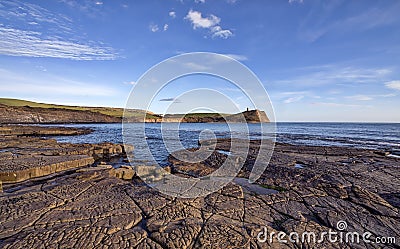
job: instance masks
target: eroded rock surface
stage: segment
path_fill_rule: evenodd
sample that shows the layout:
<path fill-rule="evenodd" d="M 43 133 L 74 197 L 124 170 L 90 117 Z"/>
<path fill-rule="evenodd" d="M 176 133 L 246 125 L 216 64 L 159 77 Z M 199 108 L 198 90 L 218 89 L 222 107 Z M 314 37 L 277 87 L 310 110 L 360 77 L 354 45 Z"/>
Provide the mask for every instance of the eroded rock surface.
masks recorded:
<path fill-rule="evenodd" d="M 330 147 L 297 146 L 278 144 L 270 164 L 257 184 L 263 187 L 274 190 L 272 194 L 261 194 L 232 182 L 221 190 L 204 197 L 189 199 L 172 198 L 159 193 L 147 186 L 137 177 L 127 181 L 110 176 L 110 166 L 100 166 L 53 178 L 20 188 L 7 189 L 0 196 L 0 247 L 7 248 L 382 248 L 399 248 L 400 225 L 399 206 L 400 173 L 398 159 L 377 154 L 373 151 Z M 345 231 L 362 233 L 370 231 L 372 240 L 379 236 L 396 237 L 396 243 L 378 244 L 366 243 L 362 240 L 358 243 L 330 242 L 326 239 L 320 243 L 314 242 L 279 243 L 276 236 L 279 232 L 292 233 L 314 232 L 318 235 L 329 230 L 340 232 L 336 224 L 343 220 L 348 224 Z M 193 166 L 171 158 L 172 170 L 182 175 L 188 170 L 186 177 L 208 173 L 218 167 L 218 163 L 205 162 L 196 164 L 201 170 L 193 170 Z M 247 177 L 252 167 L 252 158 L 257 151 L 257 143 L 253 143 L 250 150 L 253 154 L 247 160 L 240 176 Z M 256 238 L 265 227 L 269 233 L 274 232 L 275 236 L 272 240 L 260 241 Z M 216 162 L 223 162 L 226 155 L 217 152 L 212 154 Z M 218 150 L 226 149 L 226 141 L 219 141 Z"/>

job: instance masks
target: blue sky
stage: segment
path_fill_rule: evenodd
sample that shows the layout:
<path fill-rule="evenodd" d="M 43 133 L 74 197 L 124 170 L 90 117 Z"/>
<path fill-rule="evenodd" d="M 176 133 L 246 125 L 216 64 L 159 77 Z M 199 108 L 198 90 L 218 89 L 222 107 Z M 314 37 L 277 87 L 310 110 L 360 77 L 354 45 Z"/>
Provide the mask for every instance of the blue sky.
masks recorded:
<path fill-rule="evenodd" d="M 0 89 L 2 97 L 18 98 L 42 102 L 79 105 L 123 107 L 134 84 L 149 68 L 163 60 L 181 53 L 203 51 L 225 54 L 239 60 L 257 75 L 269 93 L 278 121 L 357 121 L 400 122 L 400 14 L 400 1 L 331 1 L 291 0 L 287 1 L 201 0 L 155 0 L 139 1 L 117 0 L 81 0 L 15 1 L 1 0 L 0 5 Z M 250 104 L 229 83 L 210 77 L 191 76 L 174 82 L 156 97 L 151 110 L 161 113 L 182 91 L 197 87 L 217 88 L 234 99 L 238 107 L 243 110 Z"/>

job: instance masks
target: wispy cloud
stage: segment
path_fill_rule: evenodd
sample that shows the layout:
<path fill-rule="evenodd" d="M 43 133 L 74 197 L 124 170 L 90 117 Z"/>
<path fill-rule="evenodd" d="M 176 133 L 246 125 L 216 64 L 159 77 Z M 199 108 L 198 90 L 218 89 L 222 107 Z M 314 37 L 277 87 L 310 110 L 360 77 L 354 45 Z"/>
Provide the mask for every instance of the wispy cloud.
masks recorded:
<path fill-rule="evenodd" d="M 380 94 L 364 95 L 362 94 L 347 96 L 344 98 L 349 99 L 357 101 L 367 101 L 374 100 L 376 98 L 386 98 L 398 96 L 396 94 L 392 93 L 388 94 Z"/>
<path fill-rule="evenodd" d="M 400 80 L 395 80 L 397 81 L 390 81 L 385 83 L 385 86 L 390 89 L 396 90 L 400 90 Z"/>
<path fill-rule="evenodd" d="M 348 99 L 359 101 L 368 101 L 374 99 L 370 96 L 364 95 L 353 95 L 351 96 L 346 96 L 347 100 Z"/>
<path fill-rule="evenodd" d="M 287 92 L 281 92 L 282 95 L 304 95 L 309 93 L 306 91 L 289 91 Z"/>
<path fill-rule="evenodd" d="M 64 15 L 52 12 L 38 5 L 19 1 L 9 1 L 5 0 L 0 3 L 0 17 L 3 22 L 0 26 L 0 54 L 14 56 L 41 57 L 45 57 L 62 58 L 76 60 L 112 60 L 118 58 L 118 54 L 113 48 L 105 46 L 101 43 L 84 39 L 71 19 Z M 80 39 L 80 42 L 75 42 Z"/>
<path fill-rule="evenodd" d="M 41 38 L 42 34 L 38 32 L 26 31 L 17 29 L 0 27 L 0 54 L 14 56 L 44 57 L 62 58 L 76 60 L 115 60 L 118 56 L 115 50 L 109 47 L 105 47 L 89 44 L 80 44 L 68 41 L 58 40 L 59 39 L 50 37 L 46 39 Z"/>
<path fill-rule="evenodd" d="M 329 102 L 314 102 L 310 104 L 313 105 L 319 106 L 336 107 L 346 107 L 358 108 L 360 107 L 365 108 L 369 108 L 373 107 L 370 105 L 366 105 L 350 104 L 341 103 Z"/>
<path fill-rule="evenodd" d="M 236 60 L 240 61 L 244 61 L 248 60 L 247 56 L 239 54 L 223 54 L 230 57 Z"/>
<path fill-rule="evenodd" d="M 192 70 L 199 71 L 206 71 L 210 69 L 209 67 L 204 65 L 204 64 L 193 62 L 186 62 L 182 64 L 184 65 L 183 66 Z"/>
<path fill-rule="evenodd" d="M 167 31 L 169 27 L 169 25 L 168 24 L 164 24 L 163 29 L 163 31 Z"/>
<path fill-rule="evenodd" d="M 291 97 L 285 100 L 284 101 L 285 105 L 286 104 L 297 102 L 304 98 L 304 96 L 297 96 L 295 97 Z"/>
<path fill-rule="evenodd" d="M 278 80 L 271 83 L 279 85 L 285 84 L 286 85 L 309 87 L 313 86 L 330 85 L 346 84 L 365 83 L 377 83 L 384 82 L 387 77 L 391 74 L 392 70 L 389 68 L 366 68 L 350 66 L 332 65 L 325 65 L 321 66 L 317 66 L 295 69 L 291 69 L 291 72 L 296 72 L 297 76 L 293 77 L 283 80 Z"/>
<path fill-rule="evenodd" d="M 36 31 L 40 28 L 45 27 L 48 32 L 54 34 L 64 34 L 73 35 L 74 28 L 72 19 L 62 14 L 58 13 L 54 13 L 38 5 L 16 0 L 15 1 L 3 0 L 0 5 L 0 17 L 2 20 L 3 27 L 6 26 L 12 26 L 15 28 L 26 28 L 26 23 L 31 24 L 30 28 Z"/>
<path fill-rule="evenodd" d="M 288 1 L 290 4 L 297 3 L 303 3 L 303 0 L 288 0 Z"/>
<path fill-rule="evenodd" d="M 318 95 L 317 95 L 312 91 L 286 91 L 284 92 L 270 92 L 272 98 L 276 99 L 276 101 L 280 101 L 283 103 L 288 104 L 300 101 L 304 99 L 318 99 L 322 98 Z"/>
<path fill-rule="evenodd" d="M 205 3 L 207 1 L 205 0 L 195 0 L 195 3 Z"/>
<path fill-rule="evenodd" d="M 220 23 L 221 19 L 218 17 L 212 14 L 206 17 L 203 17 L 201 12 L 192 10 L 189 10 L 189 11 L 185 18 L 191 22 L 194 30 L 195 29 L 199 28 L 208 29 L 210 32 L 212 37 L 214 38 L 216 37 L 226 39 L 232 36 L 233 36 L 233 34 L 231 30 L 226 29 L 222 29 L 222 27 L 218 25 Z"/>
<path fill-rule="evenodd" d="M 385 4 L 385 6 L 374 6 L 360 12 L 360 14 L 351 16 L 345 16 L 335 20 L 335 16 L 341 4 L 341 1 L 323 1 L 313 7 L 307 17 L 301 24 L 298 33 L 300 38 L 309 42 L 313 42 L 328 33 L 343 34 L 351 32 L 360 32 L 382 26 L 389 25 L 400 20 L 400 18 L 398 14 L 400 10 L 400 3 L 395 1 L 394 4 Z M 301 2 L 298 0 L 289 0 L 289 2 Z"/>
<path fill-rule="evenodd" d="M 101 8 L 100 8 L 104 3 L 103 1 L 83 0 L 60 0 L 58 1 L 62 2 L 75 11 L 77 10 L 92 18 L 99 17 L 97 16 L 102 15 Z M 124 8 L 128 8 L 128 5 L 124 4 L 120 5 Z"/>
<path fill-rule="evenodd" d="M 149 30 L 152 32 L 156 32 L 159 31 L 159 28 L 157 24 L 150 24 L 149 26 Z"/>

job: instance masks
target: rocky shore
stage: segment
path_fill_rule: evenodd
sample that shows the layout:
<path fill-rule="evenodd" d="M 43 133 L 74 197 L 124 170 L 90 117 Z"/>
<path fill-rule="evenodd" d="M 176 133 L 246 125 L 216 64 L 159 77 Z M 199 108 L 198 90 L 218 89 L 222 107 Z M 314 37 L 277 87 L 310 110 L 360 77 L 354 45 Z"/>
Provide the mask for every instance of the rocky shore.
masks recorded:
<path fill-rule="evenodd" d="M 130 167 L 117 167 L 126 162 L 125 155 L 133 149 L 114 144 L 92 145 L 63 144 L 37 137 L 41 132 L 35 132 L 35 136 L 10 134 L 0 136 L 0 152 L 1 162 L 0 171 L 20 175 L 23 170 L 37 170 L 43 173 L 24 178 L 3 178 L 3 191 L 0 195 L 0 247 L 5 248 L 399 248 L 400 234 L 400 178 L 399 159 L 380 151 L 333 147 L 299 146 L 277 144 L 269 166 L 260 179 L 254 185 L 243 181 L 249 174 L 258 151 L 258 141 L 252 141 L 244 166 L 237 179 L 219 191 L 204 197 L 189 199 L 172 198 L 159 193 L 144 184 Z M 326 239 L 320 242 L 302 241 L 281 243 L 277 239 L 278 234 L 313 232 L 317 234 L 330 231 L 337 232 L 369 232 L 371 241 L 383 237 L 394 237 L 396 242 L 368 243 L 361 239 L 358 243 L 342 241 L 331 242 Z M 224 161 L 230 144 L 228 140 L 219 140 L 216 144 L 217 150 L 204 162 L 193 164 L 182 162 L 170 156 L 171 169 L 173 173 L 189 177 L 205 175 L 219 167 Z M 275 234 L 273 239 L 258 240 L 257 236 L 265 229 Z M 339 221 L 347 222 L 343 231 L 336 226 Z"/>

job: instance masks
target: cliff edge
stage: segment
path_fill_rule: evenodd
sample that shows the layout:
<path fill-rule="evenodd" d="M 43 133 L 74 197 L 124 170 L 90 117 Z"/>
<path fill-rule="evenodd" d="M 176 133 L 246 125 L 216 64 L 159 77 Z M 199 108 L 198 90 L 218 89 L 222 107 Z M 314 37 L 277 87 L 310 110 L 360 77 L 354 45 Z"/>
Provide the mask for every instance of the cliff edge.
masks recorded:
<path fill-rule="evenodd" d="M 13 99 L 0 98 L 0 124 L 27 124 L 48 123 L 46 124 L 57 123 L 121 123 L 124 113 L 124 108 L 98 107 L 68 106 L 38 103 L 29 101 Z M 129 110 L 125 110 L 124 120 L 128 122 L 174 122 L 197 123 L 209 123 L 230 122 L 235 123 L 243 121 L 243 116 L 248 123 L 269 122 L 269 119 L 264 111 L 256 110 L 248 110 L 241 113 L 235 114 L 201 113 L 177 114 L 168 114 L 163 117 L 153 113 L 142 110 L 134 109 Z"/>

